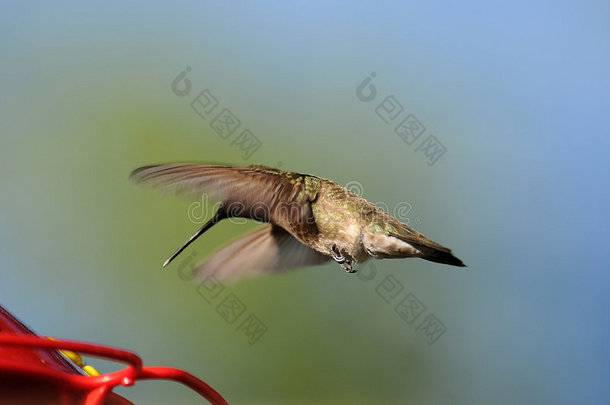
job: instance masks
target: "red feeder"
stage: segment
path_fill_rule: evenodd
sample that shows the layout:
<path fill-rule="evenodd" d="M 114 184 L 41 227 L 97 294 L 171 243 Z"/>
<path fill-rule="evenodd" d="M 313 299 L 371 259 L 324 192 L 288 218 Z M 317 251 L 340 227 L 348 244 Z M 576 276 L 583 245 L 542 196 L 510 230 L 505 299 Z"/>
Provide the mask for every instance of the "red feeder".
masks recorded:
<path fill-rule="evenodd" d="M 182 370 L 166 367 L 143 367 L 141 359 L 133 352 L 101 345 L 64 340 L 57 340 L 39 337 L 0 305 L 0 403 L 10 405 L 43 404 L 66 405 L 70 404 L 101 405 L 125 405 L 133 403 L 111 390 L 118 385 L 131 386 L 136 380 L 153 379 L 164 379 L 179 382 L 194 390 L 214 405 L 229 404 L 215 390 L 201 380 Z M 124 369 L 101 375 L 90 366 L 84 365 L 77 352 L 122 362 L 128 364 Z"/>

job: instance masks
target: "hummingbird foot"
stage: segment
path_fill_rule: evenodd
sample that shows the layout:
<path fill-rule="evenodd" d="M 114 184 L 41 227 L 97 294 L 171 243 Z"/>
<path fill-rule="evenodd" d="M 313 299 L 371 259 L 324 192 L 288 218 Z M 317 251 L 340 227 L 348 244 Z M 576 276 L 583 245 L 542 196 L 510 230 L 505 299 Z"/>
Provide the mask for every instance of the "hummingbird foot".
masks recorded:
<path fill-rule="evenodd" d="M 352 268 L 352 264 L 350 260 L 349 262 L 345 257 L 340 251 L 336 244 L 333 244 L 331 248 L 332 255 L 333 259 L 347 272 L 350 273 L 354 273 L 358 270 Z"/>
<path fill-rule="evenodd" d="M 352 263 L 348 261 L 344 262 L 346 263 L 341 264 L 341 267 L 348 273 L 356 273 L 357 271 L 358 270 L 352 267 Z"/>

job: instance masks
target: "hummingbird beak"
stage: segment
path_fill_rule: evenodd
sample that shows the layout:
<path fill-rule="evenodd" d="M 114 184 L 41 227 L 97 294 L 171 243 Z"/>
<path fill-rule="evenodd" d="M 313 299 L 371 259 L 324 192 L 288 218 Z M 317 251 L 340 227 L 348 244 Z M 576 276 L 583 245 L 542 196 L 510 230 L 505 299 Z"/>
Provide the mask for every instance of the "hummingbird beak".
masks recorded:
<path fill-rule="evenodd" d="M 222 219 L 225 217 L 220 213 L 219 209 L 212 218 L 207 222 L 194 234 L 175 252 L 164 262 L 163 267 L 164 268 L 187 247 L 196 239 L 205 232 Z"/>

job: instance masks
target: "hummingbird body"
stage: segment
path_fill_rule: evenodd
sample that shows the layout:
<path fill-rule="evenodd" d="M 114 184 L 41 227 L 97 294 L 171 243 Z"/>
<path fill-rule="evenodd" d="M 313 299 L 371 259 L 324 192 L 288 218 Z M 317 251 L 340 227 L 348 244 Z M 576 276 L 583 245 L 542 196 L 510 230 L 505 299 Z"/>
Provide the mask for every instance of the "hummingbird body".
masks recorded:
<path fill-rule="evenodd" d="M 325 254 L 331 253 L 334 244 L 349 262 L 364 262 L 371 257 L 365 246 L 365 239 L 368 244 L 372 243 L 373 235 L 377 230 L 381 231 L 390 225 L 387 221 L 394 218 L 386 214 L 377 207 L 356 194 L 329 180 L 321 179 L 318 197 L 311 205 L 319 232 L 317 236 L 304 243 Z"/>
<path fill-rule="evenodd" d="M 215 215 L 173 255 L 166 261 L 165 266 L 195 239 L 223 218 L 238 217 L 256 219 L 266 224 L 220 250 L 198 265 L 196 271 L 202 275 L 214 274 L 220 277 L 235 279 L 245 275 L 277 271 L 308 265 L 320 264 L 333 259 L 347 271 L 352 272 L 352 263 L 360 263 L 372 258 L 394 258 L 419 257 L 432 261 L 458 266 L 465 266 L 448 249 L 434 242 L 368 201 L 333 181 L 314 176 L 281 170 L 261 165 L 252 165 L 240 168 L 210 165 L 177 164 L 146 166 L 135 170 L 130 176 L 133 180 L 175 190 L 179 193 L 197 194 L 206 193 L 220 197 L 221 203 Z"/>

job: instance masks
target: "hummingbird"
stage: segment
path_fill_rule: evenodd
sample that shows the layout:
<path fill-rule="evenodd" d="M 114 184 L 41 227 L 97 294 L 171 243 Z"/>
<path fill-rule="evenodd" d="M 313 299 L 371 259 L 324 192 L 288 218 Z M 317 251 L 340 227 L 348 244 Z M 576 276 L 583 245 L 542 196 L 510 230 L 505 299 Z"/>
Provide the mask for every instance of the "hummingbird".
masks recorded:
<path fill-rule="evenodd" d="M 183 195 L 200 196 L 206 194 L 219 200 L 216 211 L 210 219 L 187 240 L 162 266 L 165 267 L 197 238 L 223 219 L 244 218 L 260 221 L 263 225 L 229 243 L 195 266 L 193 273 L 200 277 L 215 276 L 222 280 L 234 281 L 246 276 L 275 273 L 300 267 L 318 265 L 333 260 L 349 273 L 355 272 L 354 263 L 362 263 L 370 259 L 417 257 L 436 263 L 465 267 L 464 263 L 452 254 L 451 250 L 433 241 L 365 199 L 333 181 L 312 175 L 286 171 L 258 164 L 242 167 L 202 164 L 160 164 L 140 167 L 131 173 L 130 178 L 134 182 Z"/>

